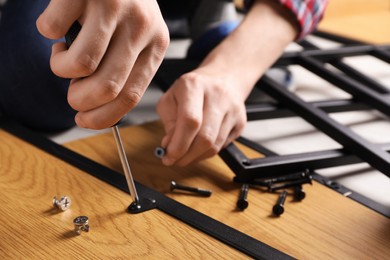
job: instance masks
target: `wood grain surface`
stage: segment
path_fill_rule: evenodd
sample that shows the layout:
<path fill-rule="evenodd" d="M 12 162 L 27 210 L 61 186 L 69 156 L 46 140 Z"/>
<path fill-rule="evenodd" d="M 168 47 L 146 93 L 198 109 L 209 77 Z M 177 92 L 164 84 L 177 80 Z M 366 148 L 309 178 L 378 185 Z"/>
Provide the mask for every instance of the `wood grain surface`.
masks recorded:
<path fill-rule="evenodd" d="M 275 217 L 271 214 L 271 210 L 277 199 L 278 195 L 269 193 L 259 188 L 251 188 L 248 195 L 249 207 L 244 211 L 237 210 L 235 205 L 237 200 L 240 188 L 239 184 L 232 182 L 234 175 L 218 156 L 201 163 L 188 167 L 164 167 L 159 160 L 153 153 L 162 136 L 162 126 L 158 121 L 147 125 L 127 127 L 121 129 L 122 136 L 135 179 L 143 184 L 245 233 L 271 246 L 300 259 L 366 259 L 370 256 L 374 259 L 383 259 L 390 255 L 389 241 L 390 223 L 389 219 L 315 182 L 310 186 L 305 186 L 307 196 L 302 202 L 295 202 L 290 195 L 286 200 L 285 212 L 281 217 Z M 120 172 L 122 171 L 112 135 L 109 133 L 67 144 L 69 148 L 86 155 L 92 159 Z M 209 189 L 213 191 L 213 196 L 205 198 L 171 192 L 168 187 L 171 180 L 187 185 Z"/>
<path fill-rule="evenodd" d="M 0 131 L 1 146 L 0 151 L 0 202 L 2 206 L 0 213 L 0 258 L 50 258 L 123 258 L 206 259 L 210 258 L 243 259 L 249 258 L 233 249 L 157 210 L 134 215 L 124 212 L 131 201 L 129 195 L 85 173 L 5 132 Z M 277 199 L 277 194 L 268 193 L 260 189 L 251 188 L 248 196 L 249 206 L 245 211 L 238 211 L 235 206 L 241 185 L 232 182 L 233 174 L 218 156 L 190 167 L 164 167 L 153 152 L 161 137 L 162 129 L 159 121 L 141 126 L 134 126 L 121 129 L 128 157 L 136 180 L 156 190 L 288 254 L 301 259 L 368 259 L 384 259 L 390 254 L 389 243 L 390 220 L 347 198 L 317 183 L 306 187 L 307 198 L 300 202 L 294 202 L 290 195 L 285 206 L 286 211 L 281 217 L 273 217 L 271 209 Z M 118 171 L 122 171 L 112 134 L 108 133 L 69 143 L 68 147 Z M 170 180 L 187 185 L 212 189 L 212 197 L 206 198 L 169 191 Z M 91 231 L 77 236 L 73 231 L 73 219 L 80 215 L 87 215 L 90 219 Z M 72 207 L 64 212 L 55 211 L 51 204 L 52 196 L 68 195 L 72 200 Z"/>
<path fill-rule="evenodd" d="M 1 206 L 0 215 L 0 259 L 93 259 L 122 258 L 173 259 L 177 258 L 188 259 L 192 258 L 203 259 L 211 257 L 236 259 L 237 258 L 247 258 L 243 254 L 227 246 L 157 210 L 153 210 L 143 214 L 129 214 L 124 211 L 132 200 L 129 195 L 85 173 L 5 132 L 0 131 L 0 202 Z M 73 230 L 73 219 L 81 215 L 89 216 L 90 226 L 90 232 L 77 236 Z M 52 205 L 52 197 L 63 195 L 69 196 L 72 200 L 72 204 L 69 210 L 63 212 L 54 209 Z"/>
<path fill-rule="evenodd" d="M 378 44 L 390 44 L 390 27 L 388 26 L 390 23 L 390 0 L 373 0 L 369 1 L 363 0 L 336 0 L 334 1 L 330 1 L 324 17 L 319 26 L 319 29 L 344 36 L 371 43 Z"/>
<path fill-rule="evenodd" d="M 5 132 L 0 130 L 0 259 L 104 259 L 108 258 L 131 259 L 249 259 L 245 255 L 157 210 L 153 210 L 140 214 L 132 215 L 124 212 L 131 201 L 130 195 L 119 190 Z M 238 211 L 235 206 L 241 186 L 231 181 L 234 175 L 218 156 L 187 168 L 164 167 L 154 155 L 154 150 L 162 138 L 162 129 L 159 121 L 145 125 L 120 128 L 135 180 L 220 221 L 298 259 L 388 259 L 390 254 L 390 223 L 389 219 L 315 182 L 305 186 L 306 198 L 300 202 L 295 202 L 290 195 L 285 203 L 285 213 L 279 217 L 272 216 L 271 210 L 278 196 L 258 188 L 251 188 L 248 195 L 249 207 L 244 211 Z M 321 25 L 320 29 L 375 43 L 390 43 L 388 0 L 363 1 L 337 0 L 330 2 L 330 8 Z M 122 172 L 112 133 L 108 133 L 69 143 L 67 147 L 117 171 Z M 171 180 L 188 185 L 210 189 L 214 192 L 210 198 L 204 198 L 182 193 L 171 192 L 169 188 Z M 90 232 L 77 236 L 73 231 L 73 218 L 86 214 L 90 220 Z M 62 213 L 52 207 L 52 197 L 66 195 L 72 199 L 72 207 Z M 247 150 L 248 154 L 254 157 L 254 152 Z"/>

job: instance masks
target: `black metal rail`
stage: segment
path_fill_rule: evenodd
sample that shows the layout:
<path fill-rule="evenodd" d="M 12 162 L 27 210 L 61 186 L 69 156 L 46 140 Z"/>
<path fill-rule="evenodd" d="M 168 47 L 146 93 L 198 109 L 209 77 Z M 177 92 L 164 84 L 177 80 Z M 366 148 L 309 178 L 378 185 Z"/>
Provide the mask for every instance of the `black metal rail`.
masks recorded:
<path fill-rule="evenodd" d="M 342 145 L 343 149 L 304 153 L 281 156 L 272 156 L 264 158 L 249 159 L 234 146 L 230 146 L 220 153 L 225 162 L 233 169 L 239 179 L 248 181 L 255 178 L 286 174 L 308 168 L 313 169 L 318 169 L 362 162 L 367 162 L 374 168 L 390 177 L 390 156 L 386 145 L 375 144 L 366 140 L 347 127 L 332 119 L 328 113 L 362 110 L 368 109 L 381 111 L 384 115 L 390 116 L 390 92 L 388 88 L 346 64 L 341 59 L 347 57 L 365 55 L 379 56 L 384 60 L 390 57 L 389 46 L 376 46 L 329 34 L 317 32 L 318 36 L 324 37 L 344 44 L 341 48 L 322 50 L 307 40 L 299 42 L 305 48 L 302 52 L 286 53 L 276 62 L 274 66 L 300 65 L 327 81 L 352 95 L 352 100 L 329 100 L 317 102 L 305 102 L 296 94 L 288 91 L 277 82 L 265 76 L 258 82 L 257 87 L 276 100 L 275 104 L 271 103 L 253 104 L 247 106 L 248 120 L 256 120 L 300 116 L 315 127 Z M 339 69 L 340 73 L 331 70 L 324 64 L 330 64 Z"/>

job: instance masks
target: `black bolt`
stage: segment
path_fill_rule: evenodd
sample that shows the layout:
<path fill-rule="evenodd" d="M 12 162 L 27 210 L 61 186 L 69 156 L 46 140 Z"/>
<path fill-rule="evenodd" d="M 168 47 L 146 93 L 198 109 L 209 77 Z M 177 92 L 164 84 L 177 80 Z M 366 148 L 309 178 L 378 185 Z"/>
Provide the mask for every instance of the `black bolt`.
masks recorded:
<path fill-rule="evenodd" d="M 294 187 L 294 196 L 295 200 L 300 201 L 304 199 L 306 195 L 304 190 L 303 189 L 301 185 L 299 185 Z"/>
<path fill-rule="evenodd" d="M 191 187 L 178 184 L 174 181 L 171 181 L 170 190 L 172 191 L 176 190 L 180 190 L 192 192 L 198 194 L 202 196 L 208 197 L 211 196 L 212 192 L 209 190 L 204 189 L 195 187 Z"/>
<path fill-rule="evenodd" d="M 262 182 L 270 184 L 284 182 L 299 180 L 305 179 L 309 178 L 310 175 L 309 170 L 306 170 L 302 172 L 285 175 L 273 178 L 262 180 Z"/>
<path fill-rule="evenodd" d="M 280 216 L 284 211 L 284 204 L 286 199 L 287 193 L 287 191 L 283 191 L 280 195 L 278 199 L 276 204 L 273 207 L 273 212 L 276 216 Z"/>
<path fill-rule="evenodd" d="M 292 181 L 285 183 L 281 184 L 277 184 L 269 186 L 269 191 L 273 192 L 274 191 L 281 189 L 287 189 L 285 188 L 295 187 L 304 184 L 308 184 L 306 183 L 312 184 L 312 177 L 311 175 L 307 175 L 306 178 L 298 180 Z"/>
<path fill-rule="evenodd" d="M 237 177 L 236 175 L 233 179 L 234 182 L 241 183 L 252 184 L 250 185 L 260 186 L 269 187 L 270 185 L 270 184 L 263 181 L 264 180 L 255 179 L 247 181 L 242 181 L 238 178 Z"/>
<path fill-rule="evenodd" d="M 248 207 L 247 194 L 248 196 L 249 186 L 248 184 L 243 184 L 241 188 L 241 189 L 238 201 L 237 202 L 237 207 L 242 210 L 246 209 Z"/>

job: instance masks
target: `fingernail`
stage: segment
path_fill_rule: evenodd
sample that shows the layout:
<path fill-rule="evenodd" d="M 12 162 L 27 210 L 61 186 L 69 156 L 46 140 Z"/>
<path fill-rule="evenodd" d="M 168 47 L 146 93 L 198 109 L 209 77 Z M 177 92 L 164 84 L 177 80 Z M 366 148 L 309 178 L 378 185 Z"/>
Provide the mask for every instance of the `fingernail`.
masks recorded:
<path fill-rule="evenodd" d="M 170 158 L 164 157 L 162 160 L 163 164 L 167 166 L 170 166 L 174 164 L 175 162 L 176 161 Z"/>
<path fill-rule="evenodd" d="M 163 147 L 167 147 L 168 146 L 168 142 L 169 140 L 168 136 L 164 136 L 162 140 L 161 145 Z"/>
<path fill-rule="evenodd" d="M 80 118 L 78 115 L 76 115 L 75 120 L 76 125 L 82 128 L 86 128 L 84 123 Z"/>

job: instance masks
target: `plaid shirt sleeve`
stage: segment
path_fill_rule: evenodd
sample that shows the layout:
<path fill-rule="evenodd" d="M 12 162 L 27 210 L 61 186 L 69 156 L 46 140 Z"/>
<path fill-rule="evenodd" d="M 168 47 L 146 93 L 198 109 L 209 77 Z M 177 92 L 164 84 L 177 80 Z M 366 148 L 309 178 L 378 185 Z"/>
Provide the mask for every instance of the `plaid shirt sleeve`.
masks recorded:
<path fill-rule="evenodd" d="M 276 0 L 278 1 L 292 12 L 297 19 L 298 23 L 300 26 L 300 33 L 298 39 L 302 38 L 308 34 L 315 30 L 318 24 L 322 18 L 326 7 L 329 0 Z M 245 0 L 244 3 L 245 9 L 249 9 L 254 0 Z"/>

